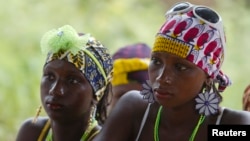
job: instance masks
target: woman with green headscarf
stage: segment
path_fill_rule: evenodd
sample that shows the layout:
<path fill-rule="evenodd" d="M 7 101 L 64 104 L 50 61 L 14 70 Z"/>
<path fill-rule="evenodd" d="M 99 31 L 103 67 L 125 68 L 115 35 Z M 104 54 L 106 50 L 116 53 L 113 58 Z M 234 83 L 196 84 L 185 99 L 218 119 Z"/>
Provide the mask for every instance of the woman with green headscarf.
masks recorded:
<path fill-rule="evenodd" d="M 112 58 L 105 47 L 97 40 L 89 34 L 80 34 L 76 32 L 74 28 L 68 25 L 66 25 L 58 29 L 54 29 L 46 33 L 41 40 L 41 46 L 42 52 L 48 54 L 43 69 L 43 71 L 40 88 L 41 99 L 42 105 L 49 117 L 39 117 L 40 108 L 35 118 L 28 119 L 22 124 L 17 136 L 16 141 L 32 141 L 36 140 L 41 141 L 65 141 L 63 140 L 72 141 L 91 141 L 99 132 L 103 123 L 107 116 L 106 108 L 108 95 L 112 76 L 113 64 Z"/>

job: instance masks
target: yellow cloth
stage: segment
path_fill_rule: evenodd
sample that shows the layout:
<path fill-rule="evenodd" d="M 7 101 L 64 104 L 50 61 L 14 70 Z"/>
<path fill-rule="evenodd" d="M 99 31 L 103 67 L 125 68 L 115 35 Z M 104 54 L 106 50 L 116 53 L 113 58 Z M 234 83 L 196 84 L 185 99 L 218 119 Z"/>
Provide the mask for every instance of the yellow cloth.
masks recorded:
<path fill-rule="evenodd" d="M 119 59 L 116 59 L 114 62 L 113 74 L 112 85 L 114 86 L 116 85 L 127 84 L 128 82 L 127 76 L 129 72 L 131 72 L 143 70 L 147 70 L 148 68 L 149 63 L 150 59 L 148 58 L 123 58 Z"/>

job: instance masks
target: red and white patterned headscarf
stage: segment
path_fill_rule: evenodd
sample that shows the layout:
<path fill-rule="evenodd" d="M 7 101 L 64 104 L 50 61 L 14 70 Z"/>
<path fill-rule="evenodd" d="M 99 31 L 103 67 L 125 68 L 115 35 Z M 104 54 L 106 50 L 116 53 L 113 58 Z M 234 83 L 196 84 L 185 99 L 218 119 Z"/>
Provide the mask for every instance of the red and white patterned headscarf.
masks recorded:
<path fill-rule="evenodd" d="M 225 75 L 221 70 L 221 66 L 223 62 L 224 58 L 224 54 L 225 48 L 222 43 L 222 40 L 225 40 L 224 34 L 222 38 L 219 31 L 224 29 L 217 29 L 210 26 L 204 22 L 197 18 L 196 18 L 191 9 L 184 13 L 168 16 L 166 22 L 162 26 L 156 36 L 155 42 L 152 50 L 153 52 L 158 51 L 165 51 L 179 56 L 188 60 L 196 65 L 206 72 L 211 78 L 215 80 L 216 83 L 219 83 L 218 89 L 221 93 L 228 86 L 232 84 L 228 76 Z"/>

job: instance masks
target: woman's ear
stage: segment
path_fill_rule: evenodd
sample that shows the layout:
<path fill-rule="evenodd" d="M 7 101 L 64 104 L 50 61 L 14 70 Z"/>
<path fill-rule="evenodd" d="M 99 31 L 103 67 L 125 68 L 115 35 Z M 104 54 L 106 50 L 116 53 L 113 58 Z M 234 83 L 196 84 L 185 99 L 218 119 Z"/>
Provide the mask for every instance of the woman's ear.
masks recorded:
<path fill-rule="evenodd" d="M 97 105 L 98 102 L 97 101 L 94 97 L 91 102 L 92 105 Z"/>
<path fill-rule="evenodd" d="M 213 83 L 213 79 L 208 77 L 205 81 L 205 85 L 211 87 Z"/>

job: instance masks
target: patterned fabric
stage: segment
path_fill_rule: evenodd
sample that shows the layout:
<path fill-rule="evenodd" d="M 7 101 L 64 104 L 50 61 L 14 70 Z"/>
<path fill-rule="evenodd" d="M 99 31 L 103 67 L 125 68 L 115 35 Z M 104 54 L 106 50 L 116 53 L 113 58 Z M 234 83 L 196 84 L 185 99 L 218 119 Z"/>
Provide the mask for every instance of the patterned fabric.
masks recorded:
<path fill-rule="evenodd" d="M 124 58 L 150 58 L 151 50 L 151 49 L 147 44 L 143 43 L 137 43 L 135 44 L 129 45 L 122 47 L 116 52 L 114 53 L 112 57 L 114 60 Z"/>
<path fill-rule="evenodd" d="M 114 54 L 112 58 L 114 59 L 114 76 L 112 82 L 114 86 L 123 84 L 127 84 L 131 81 L 135 81 L 139 83 L 144 83 L 148 78 L 148 73 L 147 71 L 149 63 L 149 60 L 151 52 L 151 48 L 147 45 L 143 43 L 137 43 L 131 45 L 125 46 L 121 48 L 116 52 Z"/>
<path fill-rule="evenodd" d="M 219 30 L 210 26 L 193 15 L 192 9 L 184 13 L 168 16 L 166 22 L 162 26 L 156 36 L 155 42 L 153 48 L 153 52 L 159 51 L 163 51 L 171 53 L 179 56 L 188 60 L 196 65 L 206 72 L 209 76 L 219 83 L 218 91 L 223 91 L 226 87 L 230 85 L 231 83 L 230 79 L 221 71 L 221 66 L 223 62 L 224 58 L 224 54 L 225 48 L 222 44 L 222 40 L 226 38 L 220 36 Z"/>
<path fill-rule="evenodd" d="M 52 30 L 58 34 L 52 34 L 48 32 L 49 35 L 45 34 L 41 41 L 41 45 L 42 49 L 46 45 L 53 43 L 52 45 L 59 46 L 57 50 L 49 50 L 46 61 L 46 63 L 58 59 L 65 60 L 71 63 L 83 73 L 90 83 L 95 93 L 97 100 L 99 101 L 103 95 L 107 85 L 111 81 L 112 77 L 113 61 L 107 49 L 97 40 L 93 37 L 88 34 L 79 34 L 70 26 L 65 26 L 56 30 Z M 77 46 L 74 43 L 78 41 L 82 37 L 88 39 L 84 44 L 80 44 L 79 50 L 72 51 L 73 46 Z M 59 36 L 57 40 L 53 39 L 54 36 Z M 61 47 L 69 45 L 66 49 Z M 69 33 L 70 34 L 74 34 L 74 36 L 70 37 Z M 62 39 L 64 43 L 60 43 Z"/>

